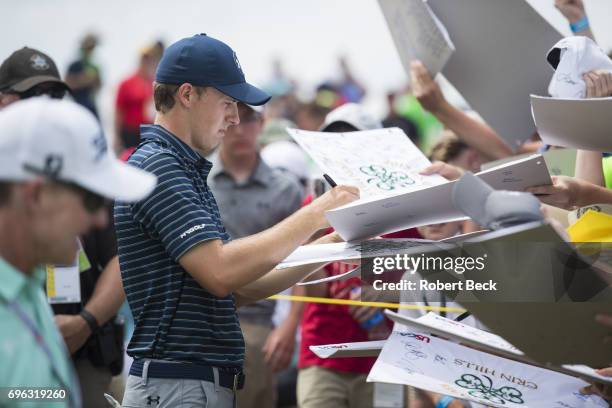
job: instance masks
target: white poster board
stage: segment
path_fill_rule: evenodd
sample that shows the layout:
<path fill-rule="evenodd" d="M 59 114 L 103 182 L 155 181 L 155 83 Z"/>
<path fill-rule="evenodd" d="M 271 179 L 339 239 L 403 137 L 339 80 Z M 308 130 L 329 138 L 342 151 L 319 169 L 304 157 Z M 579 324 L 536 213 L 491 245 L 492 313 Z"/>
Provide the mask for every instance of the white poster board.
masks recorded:
<path fill-rule="evenodd" d="M 403 66 L 410 79 L 410 62 L 420 59 L 433 77 L 440 72 L 454 51 L 454 46 L 444 27 L 432 12 L 427 3 L 422 0 L 378 0 Z"/>
<path fill-rule="evenodd" d="M 332 226 L 346 241 L 355 241 L 418 226 L 452 221 L 465 218 L 464 214 L 453 206 L 451 199 L 454 182 L 448 182 L 441 184 L 392 196 L 362 199 L 342 207 L 327 212 L 326 216 Z M 541 155 L 534 155 L 529 157 L 510 162 L 481 172 L 476 175 L 495 189 L 521 191 L 528 187 L 539 185 L 551 184 L 550 176 L 546 164 Z"/>
<path fill-rule="evenodd" d="M 358 342 L 333 344 L 310 346 L 309 349 L 319 357 L 324 359 L 331 358 L 356 357 L 377 357 L 387 340 L 378 340 L 376 341 Z"/>
<path fill-rule="evenodd" d="M 368 381 L 410 385 L 414 387 L 494 407 L 513 408 L 517 407 L 548 408 L 555 406 L 569 406 L 575 408 L 604 408 L 608 405 L 601 397 L 582 394 L 578 391 L 589 383 L 574 377 L 489 354 L 429 335 L 397 324 L 396 328 L 389 338 L 368 376 Z"/>
<path fill-rule="evenodd" d="M 316 132 L 288 129 L 289 134 L 309 155 L 321 169 L 332 177 L 337 184 L 348 184 L 359 187 L 361 198 L 396 195 L 402 192 L 418 190 L 422 188 L 445 183 L 445 179 L 438 175 L 426 176 L 420 175 L 418 172 L 432 164 L 399 127 L 373 130 L 340 133 Z"/>
<path fill-rule="evenodd" d="M 612 151 L 612 98 L 574 99 L 566 99 L 546 97 L 531 95 L 531 102 L 533 115 L 540 137 L 546 144 L 594 151 L 607 152 Z"/>
<path fill-rule="evenodd" d="M 303 245 L 299 247 L 277 266 L 276 269 L 280 269 L 317 263 L 324 263 L 347 260 L 358 260 L 364 258 L 369 258 L 391 256 L 401 253 L 406 253 L 417 252 L 434 244 L 440 249 L 450 249 L 454 245 L 438 243 L 437 241 L 418 239 L 411 239 L 397 238 L 395 239 L 379 239 L 368 241 L 368 246 L 362 246 L 360 242 L 348 242 L 324 244 Z"/>
<path fill-rule="evenodd" d="M 530 137 L 535 130 L 530 111 L 529 94 L 547 94 L 547 88 L 553 72 L 546 60 L 547 51 L 562 38 L 561 34 L 555 29 L 524 0 L 429 0 L 428 4 L 447 30 L 456 50 L 442 71 L 444 75 L 456 88 L 470 105 L 513 147 Z"/>
<path fill-rule="evenodd" d="M 389 310 L 385 310 L 386 316 L 395 322 L 411 327 L 415 330 L 437 335 L 443 338 L 456 341 L 483 351 L 488 352 L 533 365 L 538 365 L 521 351 L 501 337 L 497 335 L 463 323 L 446 318 L 431 312 L 416 319 Z M 582 365 L 564 365 L 562 366 L 549 366 L 550 369 L 574 376 L 583 378 L 588 381 L 594 381 L 612 384 L 612 377 L 605 377 L 598 374 L 593 368 Z"/>

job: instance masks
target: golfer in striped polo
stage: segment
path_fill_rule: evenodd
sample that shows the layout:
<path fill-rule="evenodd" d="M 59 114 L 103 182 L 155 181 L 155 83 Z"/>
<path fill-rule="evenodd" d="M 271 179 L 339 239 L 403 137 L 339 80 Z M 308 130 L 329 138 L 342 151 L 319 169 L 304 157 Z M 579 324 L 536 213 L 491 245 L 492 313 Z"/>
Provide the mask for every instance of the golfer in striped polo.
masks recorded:
<path fill-rule="evenodd" d="M 117 202 L 115 209 L 115 222 L 124 288 L 135 319 L 135 330 L 127 352 L 134 358 L 127 383 L 123 407 L 191 407 L 200 406 L 231 407 L 235 402 L 234 391 L 243 385 L 244 344 L 236 312 L 238 306 L 264 298 L 291 286 L 313 271 L 313 266 L 274 271 L 275 266 L 318 230 L 327 226 L 325 211 L 358 199 L 358 189 L 340 185 L 275 226 L 258 234 L 231 242 L 222 223 L 215 200 L 207 184 L 207 177 L 212 166 L 204 157 L 215 149 L 228 128 L 239 123 L 237 102 L 260 106 L 270 99 L 266 93 L 247 83 L 235 52 L 226 44 L 204 34 L 180 40 L 167 49 L 159 65 L 154 86 L 154 97 L 157 113 L 155 124 L 141 127 L 141 143 L 128 162 L 157 175 L 159 182 L 153 193 L 145 200 L 135 203 Z M 337 240 L 336 234 L 319 239 L 319 243 Z"/>

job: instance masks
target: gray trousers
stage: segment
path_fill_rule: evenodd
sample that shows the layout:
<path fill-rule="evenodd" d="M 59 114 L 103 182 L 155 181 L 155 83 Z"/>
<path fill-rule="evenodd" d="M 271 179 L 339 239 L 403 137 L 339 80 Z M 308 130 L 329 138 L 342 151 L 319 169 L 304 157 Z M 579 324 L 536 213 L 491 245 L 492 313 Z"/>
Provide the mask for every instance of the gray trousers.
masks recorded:
<path fill-rule="evenodd" d="M 230 388 L 221 387 L 218 383 L 218 372 L 215 367 L 215 382 L 185 379 L 168 379 L 148 378 L 145 370 L 142 378 L 130 375 L 127 380 L 122 406 L 124 408 L 167 408 L 171 407 L 182 408 L 233 408 L 235 404 L 235 394 Z"/>

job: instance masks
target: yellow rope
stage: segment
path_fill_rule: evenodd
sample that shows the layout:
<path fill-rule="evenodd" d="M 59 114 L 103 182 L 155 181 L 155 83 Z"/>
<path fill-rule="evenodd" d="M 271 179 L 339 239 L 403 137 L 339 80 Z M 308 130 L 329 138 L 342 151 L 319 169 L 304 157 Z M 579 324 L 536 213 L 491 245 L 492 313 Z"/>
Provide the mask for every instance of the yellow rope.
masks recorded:
<path fill-rule="evenodd" d="M 342 299 L 335 299 L 316 297 L 285 295 L 276 295 L 268 297 L 269 299 L 280 300 L 285 300 L 301 302 L 305 302 L 340 305 L 377 307 L 380 308 L 420 310 L 451 312 L 462 313 L 466 311 L 465 309 L 451 307 L 435 306 L 427 306 L 379 302 L 369 302 L 356 300 Z"/>

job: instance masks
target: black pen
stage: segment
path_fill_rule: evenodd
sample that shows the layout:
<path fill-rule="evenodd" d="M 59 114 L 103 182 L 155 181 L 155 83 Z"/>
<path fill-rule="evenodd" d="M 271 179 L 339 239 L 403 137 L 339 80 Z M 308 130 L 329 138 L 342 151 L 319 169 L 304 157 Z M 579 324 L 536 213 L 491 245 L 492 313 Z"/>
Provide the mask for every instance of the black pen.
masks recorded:
<path fill-rule="evenodd" d="M 325 179 L 332 188 L 334 188 L 338 185 L 337 184 L 328 174 L 323 174 L 324 179 Z"/>

